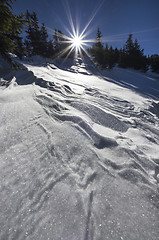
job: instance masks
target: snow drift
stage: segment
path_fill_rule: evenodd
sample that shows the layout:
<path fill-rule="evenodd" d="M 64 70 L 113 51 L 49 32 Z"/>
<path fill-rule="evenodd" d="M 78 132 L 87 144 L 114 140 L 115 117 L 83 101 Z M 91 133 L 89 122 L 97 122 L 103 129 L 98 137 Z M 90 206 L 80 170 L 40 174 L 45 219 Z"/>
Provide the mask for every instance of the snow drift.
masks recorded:
<path fill-rule="evenodd" d="M 141 73 L 116 68 L 110 71 L 100 71 L 94 68 L 93 64 L 86 58 L 84 62 L 80 59 L 74 64 L 68 61 L 64 63 L 60 62 L 55 63 L 47 60 L 36 58 L 31 62 L 27 61 L 19 62 L 21 69 L 14 71 L 1 71 L 1 81 L 3 85 L 0 90 L 0 184 L 0 239 L 49 239 L 56 240 L 61 239 L 70 240 L 110 240 L 125 239 L 132 240 L 140 239 L 149 240 L 157 240 L 159 235 L 158 225 L 159 215 L 159 196 L 158 192 L 159 174 L 159 105 L 158 101 L 159 83 L 158 79 L 152 78 Z"/>

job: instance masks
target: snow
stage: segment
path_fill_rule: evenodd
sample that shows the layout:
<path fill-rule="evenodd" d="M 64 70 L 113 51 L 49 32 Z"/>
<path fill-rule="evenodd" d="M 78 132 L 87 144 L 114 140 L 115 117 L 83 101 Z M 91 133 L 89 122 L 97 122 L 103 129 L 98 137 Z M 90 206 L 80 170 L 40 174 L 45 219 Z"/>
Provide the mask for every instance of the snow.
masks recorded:
<path fill-rule="evenodd" d="M 159 80 L 137 71 L 115 68 L 111 70 L 100 71 L 95 68 L 89 59 L 63 62 L 61 59 L 56 62 L 36 56 L 32 59 L 27 59 L 19 62 L 21 70 L 11 70 L 5 63 L 0 69 L 1 78 L 0 97 L 0 220 L 0 239 L 20 239 L 83 240 L 137 240 L 159 240 L 159 194 L 158 190 L 159 176 L 159 94 Z"/>

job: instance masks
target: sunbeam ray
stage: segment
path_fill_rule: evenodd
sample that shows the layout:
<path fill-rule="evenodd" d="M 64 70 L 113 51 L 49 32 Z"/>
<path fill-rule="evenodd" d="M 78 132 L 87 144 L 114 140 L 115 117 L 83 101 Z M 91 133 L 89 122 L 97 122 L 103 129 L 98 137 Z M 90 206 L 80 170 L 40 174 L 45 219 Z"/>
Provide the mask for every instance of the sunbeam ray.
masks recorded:
<path fill-rule="evenodd" d="M 85 47 L 89 47 L 89 43 L 91 43 L 95 41 L 94 39 L 85 39 L 89 34 L 93 32 L 94 28 L 94 26 L 90 29 L 88 31 L 88 28 L 98 12 L 103 4 L 105 0 L 102 0 L 95 10 L 93 14 L 88 22 L 80 34 L 79 29 L 80 29 L 79 24 L 79 23 L 77 20 L 76 25 L 76 29 L 75 26 L 71 13 L 70 7 L 67 0 L 64 4 L 64 5 L 66 12 L 67 17 L 71 28 L 71 31 L 63 24 L 66 31 L 69 35 L 63 34 L 58 31 L 57 32 L 57 36 L 59 39 L 58 41 L 60 44 L 61 51 L 56 55 L 56 57 L 60 57 L 66 54 L 67 52 L 67 54 L 65 58 L 66 60 L 74 50 L 75 56 L 76 59 L 79 54 L 82 58 L 82 52 L 85 52 L 89 57 L 89 55 L 85 49 Z M 51 33 L 51 29 L 49 29 L 50 31 Z M 63 43 L 63 48 L 62 46 Z"/>
<path fill-rule="evenodd" d="M 86 31 L 90 24 L 93 20 L 102 6 L 105 0 L 103 0 L 97 8 L 92 16 L 88 22 L 83 30 L 80 35 L 81 38 Z"/>
<path fill-rule="evenodd" d="M 72 45 L 72 47 L 66 56 L 64 60 L 65 62 L 67 60 L 73 50 L 74 47 Z"/>
<path fill-rule="evenodd" d="M 66 12 L 70 25 L 73 32 L 73 35 L 77 34 L 76 33 L 73 21 L 70 9 L 68 2 L 66 0 L 66 10 L 67 8 Z"/>
<path fill-rule="evenodd" d="M 55 57 L 56 58 L 58 58 L 66 54 L 69 50 L 75 48 L 71 45 L 69 45 L 69 46 L 59 52 Z"/>

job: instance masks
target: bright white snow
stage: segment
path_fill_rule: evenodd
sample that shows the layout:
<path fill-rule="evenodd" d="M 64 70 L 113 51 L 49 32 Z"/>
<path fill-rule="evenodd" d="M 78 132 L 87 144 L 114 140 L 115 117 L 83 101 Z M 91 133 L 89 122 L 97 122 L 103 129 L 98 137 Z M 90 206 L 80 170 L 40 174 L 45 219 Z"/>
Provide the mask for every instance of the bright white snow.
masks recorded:
<path fill-rule="evenodd" d="M 69 240 L 159 240 L 159 194 L 158 190 L 159 174 L 159 79 L 135 71 L 117 68 L 111 70 L 101 71 L 97 70 L 90 61 L 86 58 L 84 63 L 80 58 L 75 64 L 70 59 L 63 64 L 61 60 L 54 62 L 37 57 L 30 61 L 26 60 L 20 63 L 21 70 L 11 70 L 1 58 L 0 71 L 1 83 L 0 94 L 0 239 L 5 240 L 32 239 Z"/>

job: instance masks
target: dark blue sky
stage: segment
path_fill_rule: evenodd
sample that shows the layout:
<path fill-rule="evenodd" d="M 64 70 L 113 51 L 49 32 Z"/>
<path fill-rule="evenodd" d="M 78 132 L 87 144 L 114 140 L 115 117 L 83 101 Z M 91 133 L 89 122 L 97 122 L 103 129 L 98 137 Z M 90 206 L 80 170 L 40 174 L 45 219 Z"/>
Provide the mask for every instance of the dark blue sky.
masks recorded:
<path fill-rule="evenodd" d="M 47 27 L 50 34 L 55 28 L 60 29 L 63 33 L 68 35 L 64 27 L 71 29 L 67 15 L 69 6 L 75 27 L 77 23 L 80 25 L 80 32 L 85 27 L 93 15 L 96 14 L 89 26 L 88 25 L 87 31 L 92 31 L 87 38 L 95 39 L 98 26 L 99 26 L 103 36 L 103 41 L 107 41 L 109 46 L 117 47 L 119 48 L 123 46 L 128 37 L 128 33 L 133 33 L 134 39 L 137 38 L 141 47 L 144 48 L 144 53 L 150 55 L 155 53 L 159 54 L 159 0 L 27 0 L 25 1 L 21 0 L 17 0 L 14 4 L 14 12 L 16 13 L 25 12 L 27 8 L 31 12 L 36 11 L 40 22 L 42 23 L 44 22 Z"/>

